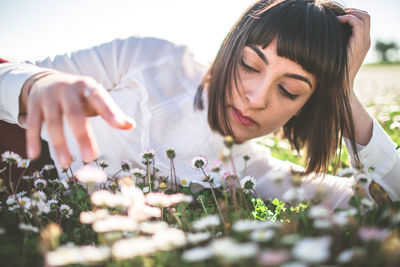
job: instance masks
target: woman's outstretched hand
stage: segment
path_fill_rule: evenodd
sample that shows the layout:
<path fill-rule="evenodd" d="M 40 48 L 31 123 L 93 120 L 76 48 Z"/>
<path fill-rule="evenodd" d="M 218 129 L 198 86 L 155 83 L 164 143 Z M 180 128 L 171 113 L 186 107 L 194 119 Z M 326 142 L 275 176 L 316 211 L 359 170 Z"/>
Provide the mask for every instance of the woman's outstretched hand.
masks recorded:
<path fill-rule="evenodd" d="M 353 88 L 354 79 L 364 60 L 371 45 L 370 34 L 370 15 L 365 11 L 352 8 L 346 10 L 347 15 L 338 16 L 338 20 L 342 23 L 347 23 L 352 26 L 352 34 L 349 40 L 347 49 L 348 55 L 348 59 L 349 76 L 350 88 Z"/>
<path fill-rule="evenodd" d="M 111 125 L 117 128 L 124 129 L 129 129 L 135 126 L 135 122 L 129 117 L 122 112 L 105 89 L 93 79 L 89 77 L 73 75 L 61 73 L 57 73 L 40 79 L 32 87 L 28 95 L 26 87 L 21 93 L 21 109 L 26 109 L 26 122 L 27 128 L 26 132 L 27 154 L 31 159 L 37 158 L 41 152 L 41 148 L 40 135 L 42 123 L 45 123 L 53 146 L 55 150 L 59 164 L 63 167 L 69 166 L 71 162 L 71 156 L 65 139 L 63 125 L 63 118 L 66 118 L 75 137 L 80 147 L 82 158 L 85 162 L 89 162 L 97 158 L 98 150 L 93 131 L 86 117 L 91 116 L 99 115 Z"/>

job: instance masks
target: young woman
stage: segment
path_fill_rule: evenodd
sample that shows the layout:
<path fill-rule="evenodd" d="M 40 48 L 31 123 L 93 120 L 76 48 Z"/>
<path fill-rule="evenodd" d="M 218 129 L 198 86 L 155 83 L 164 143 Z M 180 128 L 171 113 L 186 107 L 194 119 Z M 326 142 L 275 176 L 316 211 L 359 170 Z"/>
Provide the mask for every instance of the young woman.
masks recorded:
<path fill-rule="evenodd" d="M 331 208 L 346 207 L 354 180 L 324 175 L 344 137 L 351 156 L 351 162 L 368 170 L 367 175 L 384 188 L 394 201 L 400 198 L 400 160 L 393 143 L 376 121 L 370 117 L 352 90 L 353 81 L 370 45 L 369 34 L 370 16 L 364 11 L 353 9 L 344 10 L 332 2 L 312 0 L 287 0 L 283 1 L 259 1 L 246 11 L 225 39 L 213 63 L 207 70 L 195 62 L 186 48 L 155 38 L 133 38 L 118 40 L 89 49 L 29 64 L 9 63 L 0 65 L 1 119 L 26 127 L 27 153 L 30 158 L 37 158 L 40 153 L 40 136 L 49 142 L 51 155 L 59 168 L 70 165 L 74 170 L 98 157 L 108 160 L 110 167 L 106 169 L 111 173 L 119 169 L 122 159 L 130 159 L 135 166 L 142 166 L 140 152 L 147 148 L 154 148 L 158 153 L 156 164 L 162 173 L 169 174 L 169 160 L 164 154 L 169 147 L 175 148 L 177 156 L 175 161 L 178 178 L 191 180 L 193 184 L 202 185 L 202 174 L 190 170 L 190 159 L 203 154 L 213 163 L 223 149 L 223 136 L 232 135 L 237 144 L 234 148 L 234 157 L 241 179 L 243 174 L 243 155 L 250 155 L 246 173 L 257 178 L 256 191 L 264 198 L 282 197 L 290 186 L 290 173 L 297 171 L 303 172 L 302 186 L 305 191 L 304 199 L 311 199 L 320 189 L 326 192 L 324 202 Z M 274 159 L 251 139 L 272 133 L 282 128 L 286 139 L 297 149 L 306 148 L 305 169 L 290 163 Z M 277 184 L 272 181 L 277 172 L 285 174 L 284 182 Z"/>

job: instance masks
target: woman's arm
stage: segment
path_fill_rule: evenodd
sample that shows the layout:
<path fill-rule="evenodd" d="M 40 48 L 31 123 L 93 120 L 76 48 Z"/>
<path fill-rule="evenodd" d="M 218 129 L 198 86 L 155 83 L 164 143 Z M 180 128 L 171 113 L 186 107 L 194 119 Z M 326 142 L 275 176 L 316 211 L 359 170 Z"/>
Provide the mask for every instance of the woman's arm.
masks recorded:
<path fill-rule="evenodd" d="M 338 18 L 341 23 L 349 23 L 352 27 L 352 35 L 349 40 L 347 51 L 349 60 L 348 61 L 349 75 L 350 101 L 354 122 L 356 143 L 363 145 L 367 145 L 372 137 L 372 118 L 368 113 L 354 92 L 353 87 L 355 77 L 360 68 L 371 45 L 370 36 L 370 17 L 368 13 L 364 11 L 355 9 L 346 9 L 346 15 L 340 16 Z"/>
<path fill-rule="evenodd" d="M 59 74 L 44 77 L 36 82 L 31 88 L 29 96 L 25 88 L 20 95 L 22 83 L 8 83 L 8 87 L 13 93 L 14 106 L 18 105 L 18 99 L 21 105 L 19 115 L 26 110 L 27 136 L 27 154 L 32 158 L 38 157 L 40 153 L 40 133 L 42 122 L 46 125 L 51 141 L 61 165 L 66 166 L 72 161 L 66 144 L 63 129 L 62 118 L 66 117 L 79 144 L 83 160 L 90 161 L 97 157 L 97 148 L 90 126 L 86 119 L 86 115 L 100 115 L 113 126 L 127 130 L 133 126 L 133 120 L 124 115 L 111 98 L 107 91 L 111 90 L 131 71 L 136 68 L 144 69 L 148 66 L 171 57 L 177 57 L 181 56 L 185 48 L 160 39 L 152 38 L 137 38 L 133 37 L 125 40 L 116 40 L 102 45 L 68 54 L 62 55 L 36 62 L 36 66 L 25 64 L 25 69 L 41 67 L 57 70 Z M 0 74 L 0 79 L 13 80 L 13 75 L 6 71 Z M 25 81 L 29 76 L 25 74 L 20 80 Z M 89 97 L 85 96 L 90 92 Z"/>
<path fill-rule="evenodd" d="M 349 41 L 348 49 L 349 63 L 350 101 L 354 122 L 356 143 L 358 144 L 357 148 L 359 157 L 364 170 L 372 180 L 380 185 L 388 194 L 392 200 L 400 200 L 400 157 L 396 152 L 396 146 L 382 128 L 376 120 L 371 117 L 357 97 L 353 90 L 353 84 L 355 76 L 359 69 L 363 61 L 370 46 L 370 37 L 369 33 L 370 27 L 370 16 L 364 11 L 353 9 L 347 9 L 347 15 L 338 17 L 339 21 L 343 23 L 349 23 L 352 27 L 352 35 Z M 354 155 L 349 140 L 345 139 L 352 165 L 355 166 Z"/>

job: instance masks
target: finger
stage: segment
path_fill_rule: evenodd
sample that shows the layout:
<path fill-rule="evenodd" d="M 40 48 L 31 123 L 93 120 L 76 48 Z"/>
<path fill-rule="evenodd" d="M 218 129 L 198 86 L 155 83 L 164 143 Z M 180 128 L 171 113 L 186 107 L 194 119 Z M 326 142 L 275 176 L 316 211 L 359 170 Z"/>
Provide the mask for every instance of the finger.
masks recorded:
<path fill-rule="evenodd" d="M 90 95 L 86 99 L 86 100 L 90 106 L 94 108 L 98 115 L 99 115 L 103 118 L 109 123 L 113 126 L 122 129 L 130 129 L 136 127 L 136 122 L 131 118 L 123 113 L 123 112 L 116 104 L 108 92 L 99 84 L 95 89 L 91 91 Z"/>
<path fill-rule="evenodd" d="M 364 44 L 366 44 L 365 48 L 367 48 L 364 50 L 368 50 L 370 43 L 369 24 L 364 23 L 360 18 L 352 14 L 345 14 L 347 15 L 339 16 L 337 17 L 340 22 L 343 23 L 348 23 L 352 28 L 352 35 L 349 42 L 354 44 L 352 45 L 356 45 L 357 42 L 361 42 Z"/>
<path fill-rule="evenodd" d="M 364 41 L 369 42 L 370 42 L 370 29 L 371 21 L 370 16 L 367 12 L 360 10 L 355 9 L 351 9 L 348 13 L 355 16 L 364 22 L 364 26 L 363 24 L 364 30 L 363 28 L 364 34 L 364 38 L 363 36 Z"/>
<path fill-rule="evenodd" d="M 41 109 L 36 103 L 36 101 L 28 101 L 27 114 L 27 127 L 25 135 L 26 141 L 27 154 L 30 159 L 35 159 L 40 156 L 41 151 L 41 147 L 40 136 L 42 121 Z"/>
<path fill-rule="evenodd" d="M 46 127 L 50 137 L 52 145 L 54 149 L 57 156 L 58 161 L 63 169 L 69 166 L 71 162 L 71 157 L 65 140 L 63 124 L 62 115 L 59 105 L 59 103 L 54 101 L 46 102 L 46 103 L 43 107 L 43 116 L 45 121 Z"/>
<path fill-rule="evenodd" d="M 347 13 L 357 17 L 358 18 L 364 22 L 367 27 L 368 31 L 370 28 L 370 21 L 371 19 L 369 14 L 365 11 L 354 9 L 349 9 L 351 10 L 346 10 Z"/>
<path fill-rule="evenodd" d="M 85 162 L 90 162 L 96 158 L 97 158 L 98 150 L 93 131 L 90 126 L 83 108 L 81 100 L 78 95 L 74 94 L 69 94 L 62 98 L 61 104 L 63 112 L 67 118 L 67 119 L 72 131 L 74 134 L 80 147 L 82 158 Z"/>

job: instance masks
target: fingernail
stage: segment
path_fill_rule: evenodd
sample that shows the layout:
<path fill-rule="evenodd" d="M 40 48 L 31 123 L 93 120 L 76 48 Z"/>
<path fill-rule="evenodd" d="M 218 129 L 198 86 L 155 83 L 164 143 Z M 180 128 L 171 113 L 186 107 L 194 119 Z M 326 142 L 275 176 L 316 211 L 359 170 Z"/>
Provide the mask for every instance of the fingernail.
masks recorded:
<path fill-rule="evenodd" d="M 30 147 L 28 147 L 27 150 L 27 154 L 28 158 L 33 159 L 34 155 L 34 150 Z"/>
<path fill-rule="evenodd" d="M 132 118 L 128 117 L 127 116 L 125 120 L 128 125 L 129 123 L 129 126 L 134 127 L 132 128 L 136 127 L 136 123 Z"/>

